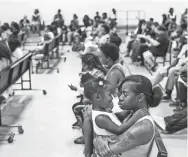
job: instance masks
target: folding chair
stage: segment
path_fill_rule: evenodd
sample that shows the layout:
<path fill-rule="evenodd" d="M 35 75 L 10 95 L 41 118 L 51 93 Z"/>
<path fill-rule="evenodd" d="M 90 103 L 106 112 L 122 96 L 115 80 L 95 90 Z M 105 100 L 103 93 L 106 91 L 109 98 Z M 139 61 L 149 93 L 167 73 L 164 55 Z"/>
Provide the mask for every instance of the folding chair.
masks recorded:
<path fill-rule="evenodd" d="M 10 86 L 10 82 L 9 79 L 10 81 L 9 75 L 10 77 L 10 67 L 8 67 L 4 69 L 0 72 L 0 94 L 4 93 L 9 87 Z M 2 104 L 0 104 L 0 127 L 5 128 L 17 127 L 20 134 L 23 133 L 23 130 L 21 126 L 19 125 L 6 125 L 2 123 L 2 110 L 4 107 L 4 105 Z M 13 132 L 8 132 L 10 133 L 0 133 L 0 136 L 8 136 L 7 142 L 8 141 L 10 143 L 12 143 L 15 135 Z"/>
<path fill-rule="evenodd" d="M 157 63 L 163 63 L 163 66 L 165 66 L 165 62 L 169 62 L 171 66 L 172 51 L 171 53 L 172 46 L 172 42 L 173 41 L 169 40 L 168 48 L 166 53 L 165 56 L 155 56 L 155 60 L 153 60 Z M 157 62 L 157 58 L 161 58 L 164 60 L 162 62 L 158 61 L 160 62 Z M 169 55 L 169 60 L 166 60 L 167 56 L 168 53 Z"/>
<path fill-rule="evenodd" d="M 43 54 L 40 54 L 40 56 L 35 58 L 36 62 L 37 60 L 38 62 L 36 66 L 36 73 L 38 73 L 38 69 L 55 69 L 57 70 L 57 73 L 59 73 L 59 69 L 57 68 L 50 67 L 50 52 L 52 52 L 55 46 L 55 39 L 53 39 L 50 43 L 46 43 L 46 45 L 45 45 L 43 50 Z M 45 68 L 44 68 L 43 64 L 46 62 L 47 63 L 47 67 Z M 32 72 L 33 74 L 33 69 Z"/>

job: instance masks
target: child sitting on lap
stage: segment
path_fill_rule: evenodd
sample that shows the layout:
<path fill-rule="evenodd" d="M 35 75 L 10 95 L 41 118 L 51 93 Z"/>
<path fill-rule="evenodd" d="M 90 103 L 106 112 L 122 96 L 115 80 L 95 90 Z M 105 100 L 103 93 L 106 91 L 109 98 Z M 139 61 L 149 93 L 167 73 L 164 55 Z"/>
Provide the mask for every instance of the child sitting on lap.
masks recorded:
<path fill-rule="evenodd" d="M 139 110 L 130 118 L 124 123 L 121 123 L 117 116 L 120 117 L 120 114 L 115 114 L 111 112 L 114 104 L 113 104 L 112 100 L 113 98 L 111 92 L 111 88 L 110 84 L 106 81 L 100 78 L 96 79 L 95 79 L 88 82 L 84 85 L 84 94 L 87 98 L 91 100 L 92 104 L 92 117 L 93 129 L 96 137 L 97 136 L 101 136 L 105 138 L 108 138 L 111 143 L 116 141 L 116 135 L 119 135 L 126 131 L 139 119 L 147 114 L 147 110 Z M 125 117 L 123 119 L 127 116 L 122 111 L 121 117 Z M 98 155 L 94 152 L 93 157 Z M 90 148 L 88 149 L 92 149 L 94 148 Z"/>

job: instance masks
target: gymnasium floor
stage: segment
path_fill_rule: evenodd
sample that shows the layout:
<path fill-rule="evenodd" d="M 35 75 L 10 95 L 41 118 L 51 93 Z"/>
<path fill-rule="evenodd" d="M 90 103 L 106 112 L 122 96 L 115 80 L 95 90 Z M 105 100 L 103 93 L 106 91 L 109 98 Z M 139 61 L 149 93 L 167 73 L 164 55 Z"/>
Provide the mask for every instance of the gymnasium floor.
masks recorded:
<path fill-rule="evenodd" d="M 67 51 L 71 47 L 65 46 L 63 50 L 67 59 L 66 63 L 62 60 L 56 64 L 60 71 L 60 74 L 56 73 L 56 70 L 52 71 L 43 71 L 39 74 L 32 74 L 32 82 L 33 88 L 44 89 L 47 91 L 47 95 L 43 95 L 41 91 L 21 92 L 17 92 L 13 98 L 8 103 L 7 107 L 3 111 L 3 122 L 10 124 L 18 123 L 23 125 L 24 131 L 25 131 L 23 135 L 19 135 L 16 128 L 9 131 L 14 131 L 16 134 L 14 142 L 10 144 L 5 141 L 0 142 L 0 156 L 3 157 L 74 157 L 78 156 L 79 152 L 83 150 L 83 145 L 74 145 L 73 140 L 81 135 L 81 131 L 71 129 L 71 126 L 75 121 L 72 111 L 72 105 L 77 102 L 76 97 L 77 93 L 70 90 L 68 86 L 69 83 L 78 84 L 79 80 L 78 74 L 81 69 L 81 62 L 76 52 Z M 162 137 L 168 152 L 168 157 L 187 157 L 187 134 L 185 130 L 177 135 L 162 135 Z M 158 107 L 152 110 L 152 115 L 163 116 L 172 114 L 172 108 L 169 108 L 167 104 L 163 103 Z M 133 74 L 139 73 L 150 77 L 150 74 L 144 69 L 131 65 L 129 59 L 126 59 L 126 63 Z M 0 131 L 6 132 L 7 130 L 0 129 Z"/>

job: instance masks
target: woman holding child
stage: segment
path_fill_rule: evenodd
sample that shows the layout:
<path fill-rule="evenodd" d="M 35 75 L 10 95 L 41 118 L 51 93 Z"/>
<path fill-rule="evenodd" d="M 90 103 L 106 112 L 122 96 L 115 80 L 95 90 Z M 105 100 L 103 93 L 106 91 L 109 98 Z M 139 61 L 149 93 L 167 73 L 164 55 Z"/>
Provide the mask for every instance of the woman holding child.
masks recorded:
<path fill-rule="evenodd" d="M 106 157 L 115 156 L 122 154 L 119 156 L 126 157 L 128 156 L 133 157 L 139 156 L 140 157 L 146 157 L 151 145 L 155 134 L 154 123 L 151 117 L 148 112 L 149 107 L 156 107 L 160 102 L 162 98 L 162 92 L 160 88 L 156 87 L 152 90 L 152 85 L 149 79 L 143 76 L 139 75 L 132 75 L 125 78 L 122 82 L 119 87 L 119 92 L 122 94 L 119 98 L 119 106 L 125 111 L 132 111 L 132 113 L 126 121 L 124 121 L 126 115 L 109 113 L 106 109 L 108 108 L 112 108 L 113 106 L 109 83 L 105 81 L 101 80 L 94 80 L 89 82 L 85 84 L 84 90 L 86 95 L 91 98 L 93 103 L 92 114 L 93 129 L 96 135 L 98 134 L 94 140 L 94 146 L 95 152 L 93 156 L 102 156 Z"/>

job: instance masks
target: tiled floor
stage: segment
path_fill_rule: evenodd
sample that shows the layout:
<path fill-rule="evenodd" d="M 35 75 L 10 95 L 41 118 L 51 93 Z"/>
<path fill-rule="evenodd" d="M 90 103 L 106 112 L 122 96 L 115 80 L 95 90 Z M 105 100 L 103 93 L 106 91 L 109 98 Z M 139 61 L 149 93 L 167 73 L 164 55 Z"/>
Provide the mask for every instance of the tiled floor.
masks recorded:
<path fill-rule="evenodd" d="M 11 144 L 9 144 L 5 141 L 0 143 L 0 156 L 3 157 L 76 157 L 83 148 L 83 146 L 74 144 L 72 140 L 81 135 L 80 131 L 72 130 L 71 126 L 75 121 L 72 111 L 72 105 L 77 101 L 76 98 L 77 93 L 72 91 L 68 87 L 68 83 L 78 84 L 78 73 L 81 69 L 81 63 L 77 52 L 67 52 L 68 47 L 65 48 L 67 60 L 65 63 L 63 60 L 56 66 L 60 69 L 59 75 L 55 71 L 51 71 L 50 74 L 46 73 L 32 75 L 32 82 L 33 88 L 37 88 L 46 89 L 48 95 L 44 96 L 41 91 L 26 92 L 28 93 L 20 92 L 15 95 L 13 99 L 3 111 L 3 121 L 7 123 L 18 123 L 22 124 L 25 131 L 23 135 L 18 135 L 16 129 L 10 130 L 16 132 L 15 141 Z M 165 144 L 169 153 L 168 157 L 186 157 L 187 152 L 186 147 L 187 143 L 186 138 L 187 138 L 186 133 L 180 135 L 162 136 Z M 153 115 L 162 116 L 172 114 L 172 109 L 166 104 L 162 103 L 159 107 L 151 111 Z M 134 73 L 140 73 L 140 71 L 149 76 L 146 71 L 143 70 L 128 64 L 133 74 Z"/>

